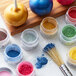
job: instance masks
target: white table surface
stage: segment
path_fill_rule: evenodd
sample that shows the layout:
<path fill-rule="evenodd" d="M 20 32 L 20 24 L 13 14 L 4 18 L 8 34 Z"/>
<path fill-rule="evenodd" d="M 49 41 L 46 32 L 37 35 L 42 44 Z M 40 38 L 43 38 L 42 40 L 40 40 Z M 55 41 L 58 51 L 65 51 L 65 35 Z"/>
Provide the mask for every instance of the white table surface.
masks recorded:
<path fill-rule="evenodd" d="M 39 26 L 32 28 L 34 29 L 38 32 L 39 36 L 39 45 L 36 49 L 29 51 L 23 50 L 22 48 L 23 56 L 24 54 L 24 59 L 23 60 L 29 61 L 33 63 L 34 65 L 35 63 L 35 61 L 37 56 L 41 56 L 43 54 L 42 49 L 48 42 L 52 42 L 56 44 L 56 47 L 60 54 L 61 54 L 62 58 L 73 74 L 75 76 L 76 76 L 76 68 L 72 67 L 71 66 L 67 64 L 67 56 L 66 55 L 70 48 L 74 46 L 75 46 L 75 44 L 71 46 L 66 46 L 60 42 L 59 38 L 59 34 L 61 30 L 61 28 L 65 25 L 66 25 L 65 21 L 64 16 L 60 16 L 62 17 L 57 18 L 59 28 L 58 33 L 55 37 L 51 38 L 48 38 L 48 39 L 44 37 L 42 37 L 40 33 L 40 29 Z M 36 72 L 36 76 L 63 76 L 63 75 L 56 64 L 53 62 L 49 56 L 45 54 L 45 55 L 48 59 L 48 64 L 43 67 L 44 68 L 38 69 L 35 68 Z M 0 67 L 8 67 L 14 71 L 15 73 L 16 71 L 16 64 L 15 66 L 7 64 L 4 60 L 3 55 L 3 50 L 0 50 Z M 20 38 L 21 34 L 21 33 L 14 36 L 11 36 L 10 34 L 10 39 L 11 43 L 15 43 L 19 45 L 21 48 L 20 42 Z M 0 27 L 7 29 L 7 26 L 6 28 L 5 24 L 1 18 L 0 16 Z"/>

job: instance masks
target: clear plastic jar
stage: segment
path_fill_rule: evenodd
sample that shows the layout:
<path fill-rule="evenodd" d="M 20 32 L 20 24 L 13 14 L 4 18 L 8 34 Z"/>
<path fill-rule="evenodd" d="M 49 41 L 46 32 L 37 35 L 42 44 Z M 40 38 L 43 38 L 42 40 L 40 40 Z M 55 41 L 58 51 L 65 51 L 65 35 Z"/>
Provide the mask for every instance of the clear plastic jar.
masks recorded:
<path fill-rule="evenodd" d="M 22 47 L 26 50 L 30 50 L 34 48 L 38 45 L 39 41 L 39 37 L 37 32 L 33 29 L 26 29 L 28 30 L 24 30 L 21 35 L 21 43 Z M 25 36 L 26 36 L 26 37 L 25 38 Z"/>
<path fill-rule="evenodd" d="M 65 44 L 66 45 L 71 45 L 76 42 L 76 34 L 74 36 L 72 37 L 68 37 L 64 35 L 62 31 L 67 27 L 68 30 L 68 27 L 72 27 L 75 31 L 76 29 L 76 27 L 75 26 L 71 24 L 67 24 L 67 25 L 63 27 L 61 32 L 60 37 L 61 42 Z M 66 32 L 66 31 L 65 30 L 65 32 Z M 75 32 L 76 33 L 76 30 Z"/>
<path fill-rule="evenodd" d="M 4 58 L 6 62 L 10 64 L 16 64 L 19 63 L 22 59 L 23 58 L 23 55 L 19 46 L 15 44 L 9 44 L 8 46 L 7 45 L 4 52 Z M 15 51 L 15 52 L 12 52 L 12 51 Z M 15 54 L 14 56 L 13 54 Z M 10 52 L 11 51 L 11 52 Z"/>
<path fill-rule="evenodd" d="M 29 62 L 28 61 L 24 61 L 18 64 L 18 66 L 17 66 L 17 74 L 18 74 L 18 76 L 35 76 L 35 70 L 32 64 Z M 33 70 L 29 74 L 26 74 L 26 75 L 22 74 L 22 73 L 24 73 L 24 72 L 21 73 L 20 70 L 22 71 L 21 69 L 23 69 L 23 68 L 26 69 L 27 68 L 27 71 L 29 71 L 30 69 L 27 68 L 26 66 L 30 67 Z M 24 70 L 23 71 L 24 71 Z"/>
<path fill-rule="evenodd" d="M 71 17 L 69 14 L 69 12 L 72 12 L 70 11 L 75 10 L 76 12 L 76 6 L 71 6 L 73 7 L 70 7 L 66 13 L 65 17 L 66 23 L 70 23 L 71 24 L 76 25 L 76 18 Z"/>
<path fill-rule="evenodd" d="M 47 17 L 43 19 L 40 25 L 40 30 L 41 34 L 47 36 L 51 36 L 56 34 L 58 30 L 58 24 L 55 18 L 51 17 Z M 50 26 L 52 25 L 49 26 L 49 27 L 53 27 L 54 26 L 54 28 L 50 29 L 45 28 L 44 25 L 45 22 L 48 22 L 54 25 Z M 47 27 L 48 25 L 49 24 L 46 25 Z"/>
<path fill-rule="evenodd" d="M 2 40 L 0 42 L 0 49 L 3 49 L 8 45 L 10 40 L 9 41 L 9 36 L 6 30 L 2 28 L 0 28 L 0 31 L 6 34 L 6 37 Z M 3 35 L 2 34 L 2 36 L 3 36 Z"/>
<path fill-rule="evenodd" d="M 73 49 L 76 50 L 76 47 L 72 47 L 74 48 L 71 48 L 67 55 L 67 62 L 74 66 L 76 66 L 76 60 L 75 60 L 70 57 L 70 53 Z M 72 54 L 72 55 L 76 53 L 76 52 Z"/>

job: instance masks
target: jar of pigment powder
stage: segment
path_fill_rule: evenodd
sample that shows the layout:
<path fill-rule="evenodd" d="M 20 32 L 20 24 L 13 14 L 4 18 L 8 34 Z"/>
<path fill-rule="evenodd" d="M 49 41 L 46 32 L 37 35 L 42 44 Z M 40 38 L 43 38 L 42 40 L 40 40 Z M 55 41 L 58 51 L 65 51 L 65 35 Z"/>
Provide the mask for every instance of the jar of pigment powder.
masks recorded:
<path fill-rule="evenodd" d="M 51 17 L 47 17 L 43 19 L 40 26 L 40 30 L 41 34 L 47 36 L 51 36 L 56 34 L 58 30 L 58 24 L 55 18 Z"/>
<path fill-rule="evenodd" d="M 4 49 L 6 46 L 7 44 L 8 46 L 9 40 L 9 36 L 6 30 L 2 28 L 0 28 L 0 49 Z"/>
<path fill-rule="evenodd" d="M 76 66 L 76 47 L 72 47 L 68 53 L 67 55 L 67 59 L 68 63 L 74 66 Z"/>
<path fill-rule="evenodd" d="M 37 32 L 33 29 L 26 29 L 28 30 L 24 30 L 21 35 L 21 43 L 22 47 L 26 50 L 30 50 L 34 48 L 38 45 L 39 41 L 39 37 Z"/>
<path fill-rule="evenodd" d="M 72 24 L 76 25 L 76 6 L 73 6 L 69 8 L 65 16 L 65 18 L 66 22 Z"/>
<path fill-rule="evenodd" d="M 60 37 L 61 42 L 62 42 L 67 45 L 70 45 L 76 42 L 76 27 L 71 24 L 69 24 L 63 27 L 61 32 Z"/>
<path fill-rule="evenodd" d="M 22 60 L 23 56 L 21 50 L 19 46 L 15 44 L 8 44 L 10 45 L 6 46 L 4 53 L 4 58 L 6 62 L 10 64 L 14 64 L 18 63 Z"/>
<path fill-rule="evenodd" d="M 17 72 L 18 76 L 35 76 L 35 71 L 33 66 L 30 62 L 24 61 L 20 63 L 19 63 L 17 67 Z"/>

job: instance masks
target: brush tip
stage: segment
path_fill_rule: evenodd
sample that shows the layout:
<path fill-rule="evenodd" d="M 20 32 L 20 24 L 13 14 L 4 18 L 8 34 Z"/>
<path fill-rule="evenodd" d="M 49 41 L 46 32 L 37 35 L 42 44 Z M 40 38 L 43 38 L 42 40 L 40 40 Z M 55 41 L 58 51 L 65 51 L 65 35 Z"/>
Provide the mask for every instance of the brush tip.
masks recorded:
<path fill-rule="evenodd" d="M 55 47 L 55 44 L 51 43 L 47 44 L 44 48 L 43 51 L 46 52 L 50 50 Z"/>

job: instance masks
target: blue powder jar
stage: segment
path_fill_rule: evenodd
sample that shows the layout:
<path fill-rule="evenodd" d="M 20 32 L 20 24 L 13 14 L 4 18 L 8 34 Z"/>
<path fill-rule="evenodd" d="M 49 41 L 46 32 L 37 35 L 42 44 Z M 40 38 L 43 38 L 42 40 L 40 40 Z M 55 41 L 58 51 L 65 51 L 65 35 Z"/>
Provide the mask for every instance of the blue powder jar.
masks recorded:
<path fill-rule="evenodd" d="M 15 44 L 11 44 L 7 46 L 6 47 L 4 53 L 4 57 L 5 61 L 9 63 L 10 64 L 14 64 L 19 63 L 22 59 L 23 56 L 21 50 L 19 46 Z"/>
<path fill-rule="evenodd" d="M 21 44 L 22 48 L 24 48 L 26 50 L 30 50 L 34 48 L 38 45 L 39 41 L 39 37 L 37 32 L 33 29 L 26 29 L 28 30 L 24 30 L 21 35 Z"/>

